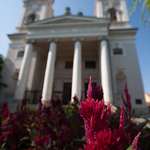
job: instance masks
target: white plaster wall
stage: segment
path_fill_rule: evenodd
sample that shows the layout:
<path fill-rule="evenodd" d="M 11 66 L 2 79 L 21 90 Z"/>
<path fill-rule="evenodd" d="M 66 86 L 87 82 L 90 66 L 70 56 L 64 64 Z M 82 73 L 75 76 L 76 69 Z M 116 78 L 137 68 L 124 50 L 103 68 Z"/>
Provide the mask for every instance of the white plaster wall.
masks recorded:
<path fill-rule="evenodd" d="M 137 56 L 135 44 L 134 38 L 127 40 L 122 39 L 122 41 L 118 36 L 118 39 L 114 40 L 110 40 L 110 49 L 112 73 L 113 87 L 114 92 L 115 104 L 118 105 L 122 104 L 122 100 L 117 100 L 116 96 L 117 92 L 116 81 L 116 75 L 120 70 L 124 72 L 126 76 L 127 83 L 129 92 L 130 93 L 133 107 L 137 109 L 139 108 L 144 111 L 144 110 L 146 107 L 144 96 L 143 85 L 142 83 L 140 70 Z M 114 48 L 116 43 L 119 43 L 119 48 L 123 48 L 124 54 L 125 55 L 120 56 L 116 56 L 112 54 Z M 137 104 L 135 103 L 135 99 L 142 99 L 143 103 L 142 105 Z"/>
<path fill-rule="evenodd" d="M 8 85 L 8 86 L 9 87 L 0 89 L 1 93 L 0 95 L 1 101 L 6 101 L 6 100 L 11 103 L 13 99 L 14 94 L 15 84 L 14 73 L 17 71 L 19 71 L 21 65 L 22 59 L 23 58 L 17 58 L 17 55 L 20 50 L 20 48 L 21 50 L 23 46 L 24 48 L 24 44 L 17 44 L 19 45 L 15 44 L 17 45 L 10 45 L 7 55 L 7 57 L 6 57 L 2 71 L 2 78 L 4 83 Z"/>

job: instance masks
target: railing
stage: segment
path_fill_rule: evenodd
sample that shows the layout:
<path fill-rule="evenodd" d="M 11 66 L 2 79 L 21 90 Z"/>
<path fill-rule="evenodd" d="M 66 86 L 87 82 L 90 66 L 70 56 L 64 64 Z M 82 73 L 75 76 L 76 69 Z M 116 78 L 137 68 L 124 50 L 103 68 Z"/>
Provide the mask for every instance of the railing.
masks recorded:
<path fill-rule="evenodd" d="M 130 22 L 112 22 L 110 26 L 110 29 L 119 28 L 117 27 L 122 28 L 127 28 L 131 27 Z"/>
<path fill-rule="evenodd" d="M 54 91 L 52 97 L 55 99 L 61 99 L 62 101 L 63 97 L 63 92 L 61 91 Z"/>
<path fill-rule="evenodd" d="M 27 91 L 25 92 L 25 96 L 29 103 L 32 104 L 38 104 L 39 97 L 41 96 L 42 92 L 43 91 L 39 91 L 36 90 L 32 91 Z"/>
<path fill-rule="evenodd" d="M 41 96 L 42 92 L 42 91 L 35 90 L 33 91 L 27 91 L 25 92 L 25 96 L 28 101 L 29 104 L 38 104 L 39 97 Z M 63 92 L 61 91 L 53 91 L 53 96 L 52 94 L 53 99 L 58 99 L 63 100 Z M 88 92 L 82 91 L 82 100 L 85 100 L 86 98 L 86 93 Z M 70 98 L 71 100 L 71 97 Z"/>
<path fill-rule="evenodd" d="M 42 91 L 35 90 L 33 91 L 27 91 L 25 92 L 25 96 L 29 103 L 32 104 L 38 104 L 39 97 L 41 96 L 42 92 Z M 54 91 L 52 97 L 55 99 L 61 99 L 62 101 L 63 96 L 63 92 L 61 91 Z"/>

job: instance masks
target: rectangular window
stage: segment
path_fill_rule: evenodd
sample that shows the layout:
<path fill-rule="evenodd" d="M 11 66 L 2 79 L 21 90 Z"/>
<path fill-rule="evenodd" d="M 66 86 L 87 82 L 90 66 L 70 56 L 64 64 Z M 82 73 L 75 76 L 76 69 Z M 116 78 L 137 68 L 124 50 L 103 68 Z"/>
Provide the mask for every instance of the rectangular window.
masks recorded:
<path fill-rule="evenodd" d="M 135 99 L 137 105 L 138 104 L 142 104 L 142 100 L 140 99 Z"/>
<path fill-rule="evenodd" d="M 63 105 L 69 104 L 69 103 L 71 99 L 71 90 L 72 84 L 70 83 L 64 83 L 63 92 Z"/>
<path fill-rule="evenodd" d="M 85 68 L 86 68 L 90 69 L 91 67 L 91 69 L 96 68 L 96 62 L 94 61 L 86 61 L 85 64 Z"/>
<path fill-rule="evenodd" d="M 19 51 L 17 55 L 17 57 L 23 57 L 24 55 L 24 51 Z"/>
<path fill-rule="evenodd" d="M 113 54 L 116 55 L 123 55 L 123 49 L 119 48 L 115 48 L 114 50 L 113 48 Z"/>
<path fill-rule="evenodd" d="M 71 69 L 73 66 L 73 62 L 71 61 L 67 61 L 65 64 L 65 68 L 67 69 Z"/>

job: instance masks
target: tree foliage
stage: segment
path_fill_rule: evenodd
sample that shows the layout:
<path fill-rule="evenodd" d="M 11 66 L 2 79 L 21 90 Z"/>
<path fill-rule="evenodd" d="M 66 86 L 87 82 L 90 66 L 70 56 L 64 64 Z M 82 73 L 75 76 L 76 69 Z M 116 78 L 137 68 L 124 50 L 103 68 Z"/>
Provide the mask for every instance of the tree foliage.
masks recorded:
<path fill-rule="evenodd" d="M 150 0 L 132 0 L 127 2 L 130 2 L 129 10 L 129 14 L 132 15 L 135 11 L 136 10 L 138 5 L 142 4 L 142 8 L 141 17 L 140 23 L 142 23 L 145 27 L 146 25 L 150 26 Z"/>
<path fill-rule="evenodd" d="M 1 72 L 4 60 L 3 61 L 3 57 L 0 53 L 0 72 Z"/>
<path fill-rule="evenodd" d="M 2 78 L 1 73 L 4 62 L 4 59 L 2 55 L 0 53 L 0 89 L 2 87 L 6 87 L 7 85 L 6 84 L 2 82 Z"/>

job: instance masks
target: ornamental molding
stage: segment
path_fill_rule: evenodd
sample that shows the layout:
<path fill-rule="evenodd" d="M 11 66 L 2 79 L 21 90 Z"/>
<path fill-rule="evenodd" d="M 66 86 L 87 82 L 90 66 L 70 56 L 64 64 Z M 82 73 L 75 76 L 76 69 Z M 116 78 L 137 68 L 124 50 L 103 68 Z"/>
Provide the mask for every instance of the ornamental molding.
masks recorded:
<path fill-rule="evenodd" d="M 103 31 L 104 32 L 105 31 L 106 33 L 107 29 L 106 27 L 94 27 L 88 28 L 90 27 L 86 28 L 74 28 L 60 29 L 50 29 L 38 30 L 30 31 L 29 35 L 30 34 L 43 34 L 47 33 L 45 34 L 52 33 L 68 33 L 73 32 L 71 33 L 84 32 L 96 32 L 100 31 L 98 32 Z"/>

